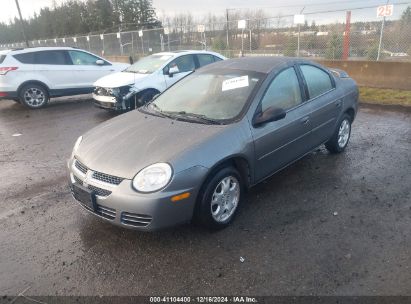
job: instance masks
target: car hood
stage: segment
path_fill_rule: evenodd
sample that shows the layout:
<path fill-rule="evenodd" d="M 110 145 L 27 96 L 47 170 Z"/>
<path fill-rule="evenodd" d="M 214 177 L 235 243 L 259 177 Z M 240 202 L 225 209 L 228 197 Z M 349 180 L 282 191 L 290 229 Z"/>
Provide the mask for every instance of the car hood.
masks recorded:
<path fill-rule="evenodd" d="M 175 167 L 175 160 L 180 159 L 183 154 L 193 149 L 198 149 L 199 145 L 222 131 L 227 126 L 221 125 L 207 125 L 173 120 L 142 113 L 138 111 L 133 111 L 110 120 L 102 124 L 85 134 L 76 154 L 76 158 L 88 167 L 93 170 L 128 179 L 132 179 L 139 171 L 149 165 L 160 162 L 169 162 L 176 173 L 187 168 Z M 181 165 L 181 161 L 177 162 Z"/>
<path fill-rule="evenodd" d="M 137 83 L 138 81 L 143 79 L 149 76 L 151 74 L 142 74 L 123 72 L 118 72 L 116 73 L 110 74 L 101 78 L 97 80 L 94 84 L 95 87 L 114 88 L 130 85 Z"/>

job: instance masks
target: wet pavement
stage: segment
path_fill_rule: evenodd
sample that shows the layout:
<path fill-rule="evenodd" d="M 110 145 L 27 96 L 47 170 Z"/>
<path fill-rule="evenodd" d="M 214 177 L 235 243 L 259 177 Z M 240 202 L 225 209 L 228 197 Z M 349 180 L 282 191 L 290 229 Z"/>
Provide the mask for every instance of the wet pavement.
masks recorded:
<path fill-rule="evenodd" d="M 76 138 L 87 130 L 112 117 L 109 113 L 93 107 L 89 101 L 65 98 L 53 103 L 43 110 L 30 111 L 11 101 L 0 101 L 0 295 L 15 295 L 24 290 L 31 295 L 311 295 L 411 295 L 411 112 L 373 108 L 362 108 L 353 127 L 351 142 L 346 152 L 340 155 L 330 155 L 323 147 L 254 188 L 248 193 L 233 225 L 223 231 L 212 233 L 190 224 L 155 233 L 142 233 L 115 227 L 90 215 L 76 204 L 69 194 L 66 178 L 66 162 Z"/>

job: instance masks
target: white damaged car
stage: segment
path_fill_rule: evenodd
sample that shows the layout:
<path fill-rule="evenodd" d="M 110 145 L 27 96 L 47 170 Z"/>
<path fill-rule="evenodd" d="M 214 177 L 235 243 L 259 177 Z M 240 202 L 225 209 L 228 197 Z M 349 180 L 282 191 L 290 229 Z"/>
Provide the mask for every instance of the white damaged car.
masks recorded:
<path fill-rule="evenodd" d="M 203 51 L 178 51 L 174 52 L 167 52 L 157 53 L 143 58 L 138 61 L 121 72 L 111 74 L 101 78 L 94 83 L 95 88 L 93 94 L 93 98 L 96 106 L 104 109 L 118 111 L 128 111 L 140 107 L 153 99 L 153 97 L 162 92 L 193 71 L 206 65 L 226 59 L 225 57 L 215 52 Z"/>

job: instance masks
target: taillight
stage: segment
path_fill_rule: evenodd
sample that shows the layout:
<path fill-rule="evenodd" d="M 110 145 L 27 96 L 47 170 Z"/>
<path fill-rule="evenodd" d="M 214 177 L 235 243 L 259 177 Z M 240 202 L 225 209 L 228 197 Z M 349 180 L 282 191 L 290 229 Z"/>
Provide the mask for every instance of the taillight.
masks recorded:
<path fill-rule="evenodd" d="M 8 72 L 13 71 L 18 69 L 18 67 L 0 67 L 0 75 L 6 75 Z"/>

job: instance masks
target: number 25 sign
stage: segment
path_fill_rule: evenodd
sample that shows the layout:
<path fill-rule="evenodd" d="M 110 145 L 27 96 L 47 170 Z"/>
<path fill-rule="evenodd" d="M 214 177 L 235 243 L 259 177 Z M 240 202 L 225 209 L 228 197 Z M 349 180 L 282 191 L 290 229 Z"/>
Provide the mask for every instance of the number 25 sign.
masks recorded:
<path fill-rule="evenodd" d="M 386 5 L 382 6 L 379 6 L 377 9 L 377 17 L 383 17 L 392 16 L 393 14 L 394 5 Z"/>

